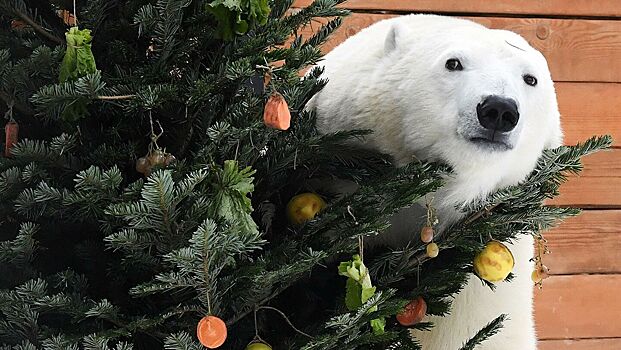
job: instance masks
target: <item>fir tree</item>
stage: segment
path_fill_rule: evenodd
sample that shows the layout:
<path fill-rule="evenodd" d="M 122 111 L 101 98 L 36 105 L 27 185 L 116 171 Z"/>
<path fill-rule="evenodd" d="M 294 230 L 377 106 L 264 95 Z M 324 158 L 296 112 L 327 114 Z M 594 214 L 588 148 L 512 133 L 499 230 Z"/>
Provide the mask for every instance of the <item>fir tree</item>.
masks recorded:
<path fill-rule="evenodd" d="M 431 262 L 424 256 L 425 245 L 417 238 L 398 250 L 379 247 L 364 255 L 376 291 L 353 311 L 345 306 L 345 279 L 338 275 L 337 264 L 358 252 L 359 238 L 380 234 L 389 227 L 389 215 L 413 204 L 442 185 L 442 177 L 451 170 L 442 165 L 416 162 L 398 169 L 386 155 L 357 147 L 355 141 L 369 133 L 363 130 L 320 135 L 312 111 L 303 110 L 310 98 L 326 84 L 317 68 L 301 78 L 299 72 L 321 59 L 320 45 L 338 28 L 347 11 L 336 7 L 341 0 L 317 0 L 306 9 L 291 11 L 292 0 L 157 0 L 77 0 L 78 27 L 65 36 L 73 19 L 66 11 L 75 12 L 70 1 L 0 0 L 0 111 L 20 124 L 19 141 L 0 162 L 0 343 L 4 349 L 202 349 L 195 335 L 197 321 L 211 313 L 226 322 L 230 336 L 222 348 L 241 349 L 255 337 L 255 316 L 259 335 L 278 349 L 420 349 L 408 330 L 393 319 L 410 299 L 423 295 L 430 314 L 445 315 L 450 308 L 450 296 L 459 291 L 472 271 L 473 256 L 482 249 L 481 235 L 504 241 L 549 228 L 577 210 L 542 206 L 543 200 L 556 196 L 566 174 L 579 172 L 580 157 L 611 145 L 608 137 L 590 139 L 583 144 L 546 151 L 534 172 L 520 185 L 504 189 L 467 208 L 466 218 L 437 241 L 443 253 Z M 355 182 L 361 187 L 353 194 L 322 193 L 329 206 L 314 220 L 298 226 L 286 222 L 286 204 L 296 193 L 321 190 L 316 183 L 336 178 Z M 288 131 L 266 128 L 261 118 L 267 97 L 275 91 L 284 96 L 293 117 Z M 463 345 L 469 350 L 500 330 L 505 316 L 499 315 Z M 299 36 L 300 28 L 320 18 L 328 18 L 312 37 Z M 153 165 L 136 172 L 136 164 L 145 155 L 161 157 Z M 386 319 L 385 333 L 373 333 L 369 321 Z M 262 84 L 265 74 L 272 78 L 265 89 Z M 413 327 L 427 328 L 433 325 L 422 323 Z"/>

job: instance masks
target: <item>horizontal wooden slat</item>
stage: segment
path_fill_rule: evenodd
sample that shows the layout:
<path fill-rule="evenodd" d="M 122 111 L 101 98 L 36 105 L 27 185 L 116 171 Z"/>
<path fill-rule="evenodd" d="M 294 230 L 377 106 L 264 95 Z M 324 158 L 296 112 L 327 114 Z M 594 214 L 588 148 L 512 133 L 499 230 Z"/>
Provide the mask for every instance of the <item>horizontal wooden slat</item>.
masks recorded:
<path fill-rule="evenodd" d="M 527 18 L 469 17 L 468 18 L 491 28 L 507 29 L 519 33 L 547 57 L 554 81 L 574 81 L 621 82 L 621 34 L 621 21 L 601 20 L 567 20 L 536 18 Z M 379 14 L 355 13 L 345 19 L 343 26 L 338 30 L 324 46 L 324 51 L 329 51 L 342 41 L 375 22 L 396 16 L 389 14 Z"/>
<path fill-rule="evenodd" d="M 548 241 L 548 246 L 551 254 L 544 256 L 544 263 L 549 267 L 552 274 L 601 273 L 621 273 L 621 210 L 587 210 L 577 217 L 569 218 L 558 227 L 543 234 Z"/>
<path fill-rule="evenodd" d="M 571 276 L 552 276 L 545 281 L 542 290 L 535 291 L 535 315 L 539 338 L 544 339 L 587 338 L 613 338 L 621 335 L 621 322 L 617 319 L 621 313 L 621 299 L 618 294 L 621 289 L 621 275 L 575 275 Z"/>
<path fill-rule="evenodd" d="M 567 83 L 562 82 L 555 84 L 565 137 L 565 143 L 571 145 L 585 140 L 593 135 L 609 134 L 613 136 L 615 146 L 621 145 L 621 84 L 613 83 Z"/>
<path fill-rule="evenodd" d="M 621 21 L 585 20 L 522 19 L 516 18 L 471 18 L 488 27 L 510 30 L 520 34 L 545 55 L 548 61 L 553 78 L 557 81 L 584 81 L 617 82 L 621 81 L 621 66 L 619 62 L 621 58 Z M 543 38 L 543 33 L 547 33 L 547 38 Z"/>
<path fill-rule="evenodd" d="M 584 158 L 584 171 L 578 176 L 572 176 L 568 182 L 561 187 L 561 194 L 550 203 L 555 205 L 572 206 L 587 208 L 599 207 L 616 208 L 621 208 L 621 149 L 614 149 L 612 150 L 600 152 Z"/>
<path fill-rule="evenodd" d="M 621 338 L 613 338 L 611 339 L 577 339 L 573 340 L 569 339 L 565 340 L 545 340 L 539 341 L 539 350 L 617 350 L 621 349 Z"/>
<path fill-rule="evenodd" d="M 621 8 L 617 0 L 548 0 L 544 1 L 536 0 L 446 0 L 349 0 L 341 7 L 357 10 L 375 10 L 421 12 L 479 13 L 492 14 L 529 14 L 563 16 L 621 16 Z M 308 6 L 314 0 L 297 0 L 294 6 L 299 7 Z"/>

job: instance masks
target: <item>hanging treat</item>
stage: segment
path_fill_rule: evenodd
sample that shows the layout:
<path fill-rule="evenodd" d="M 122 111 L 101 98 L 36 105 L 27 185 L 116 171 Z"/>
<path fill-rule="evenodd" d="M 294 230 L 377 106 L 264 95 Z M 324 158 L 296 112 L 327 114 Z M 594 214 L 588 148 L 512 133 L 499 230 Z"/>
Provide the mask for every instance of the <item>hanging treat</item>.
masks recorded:
<path fill-rule="evenodd" d="M 406 305 L 403 311 L 396 315 L 397 320 L 401 325 L 406 326 L 411 326 L 421 322 L 426 314 L 427 309 L 427 305 L 422 297 L 418 297 Z"/>
<path fill-rule="evenodd" d="M 534 270 L 531 275 L 531 278 L 535 284 L 537 286 L 541 289 L 543 285 L 543 280 L 549 277 L 549 269 L 543 263 L 543 255 L 551 253 L 550 252 L 547 247 L 547 241 L 540 233 L 535 236 L 536 249 L 535 250 L 535 256 L 530 260 L 535 262 Z"/>
<path fill-rule="evenodd" d="M 58 10 L 57 13 L 60 18 L 62 18 L 64 23 L 69 26 L 75 26 L 76 24 L 75 16 L 69 11 L 67 10 Z"/>
<path fill-rule="evenodd" d="M 65 34 L 67 46 L 60 69 L 59 79 L 61 83 L 70 81 L 74 81 L 87 75 L 95 73 L 97 70 L 94 56 L 91 49 L 91 44 L 92 38 L 90 30 L 86 29 L 81 30 L 76 27 L 71 27 Z M 65 121 L 74 122 L 88 115 L 88 111 L 87 107 L 88 103 L 88 99 L 79 99 L 67 105 L 62 112 L 62 117 Z"/>
<path fill-rule="evenodd" d="M 67 47 L 61 66 L 59 79 L 61 83 L 70 80 L 74 80 L 92 73 L 96 72 L 97 68 L 96 69 L 95 59 L 91 49 L 91 44 L 92 38 L 90 29 L 78 29 L 78 27 L 72 27 L 65 35 L 67 43 Z"/>
<path fill-rule="evenodd" d="M 303 193 L 293 197 L 287 205 L 287 214 L 289 221 L 293 224 L 298 225 L 312 219 L 322 210 L 327 206 L 325 202 L 319 195 L 312 193 Z"/>
<path fill-rule="evenodd" d="M 544 265 L 542 265 L 538 267 L 532 272 L 531 277 L 532 281 L 537 285 L 541 285 L 542 282 L 549 277 L 549 269 Z"/>
<path fill-rule="evenodd" d="M 437 257 L 439 254 L 439 246 L 435 243 L 431 242 L 433 243 L 428 244 L 426 248 L 426 253 L 428 257 L 433 258 Z"/>
<path fill-rule="evenodd" d="M 154 167 L 164 167 L 169 165 L 173 163 L 176 159 L 173 155 L 164 151 L 159 149 L 155 149 L 143 157 L 139 158 L 136 162 L 135 166 L 137 171 L 149 177 Z"/>
<path fill-rule="evenodd" d="M 10 24 L 11 29 L 17 30 L 21 30 L 27 27 L 27 24 L 20 20 L 16 19 L 15 19 L 11 21 Z"/>
<path fill-rule="evenodd" d="M 339 275 L 347 277 L 345 300 L 345 304 L 348 310 L 352 311 L 357 309 L 369 300 L 375 293 L 376 287 L 372 285 L 371 277 L 367 268 L 364 264 L 360 255 L 354 255 L 352 260 L 339 263 L 338 270 Z M 380 317 L 372 320 L 369 322 L 374 335 L 384 334 L 386 322 L 384 318 Z M 377 305 L 368 310 L 369 313 L 377 311 Z"/>
<path fill-rule="evenodd" d="M 287 130 L 290 126 L 291 117 L 287 102 L 281 94 L 275 91 L 269 98 L 266 104 L 264 109 L 264 113 L 263 117 L 265 125 L 272 128 L 280 130 Z"/>
<path fill-rule="evenodd" d="M 204 316 L 199 322 L 197 326 L 197 336 L 201 344 L 206 347 L 210 349 L 214 349 L 219 347 L 224 344 L 227 337 L 227 330 L 226 325 L 220 318 L 213 316 Z"/>
<path fill-rule="evenodd" d="M 135 164 L 136 169 L 139 173 L 146 174 L 149 172 L 150 172 L 150 167 L 149 160 L 146 158 L 148 157 L 140 157 L 136 162 L 136 166 Z"/>
<path fill-rule="evenodd" d="M 504 280 L 512 270 L 514 266 L 514 258 L 510 250 L 502 243 L 498 241 L 493 240 L 488 242 L 483 250 L 474 257 L 474 270 L 477 275 L 484 280 L 491 282 L 498 282 Z"/>
<path fill-rule="evenodd" d="M 259 340 L 255 340 L 247 345 L 246 350 L 272 350 L 272 347 L 268 344 L 264 342 Z"/>
<path fill-rule="evenodd" d="M 11 155 L 11 150 L 18 141 L 18 137 L 19 125 L 15 120 L 11 119 L 5 126 L 5 156 L 8 157 Z"/>
<path fill-rule="evenodd" d="M 429 243 L 433 240 L 434 236 L 434 231 L 432 227 L 430 226 L 424 226 L 421 230 L 421 238 L 422 242 L 427 243 Z"/>

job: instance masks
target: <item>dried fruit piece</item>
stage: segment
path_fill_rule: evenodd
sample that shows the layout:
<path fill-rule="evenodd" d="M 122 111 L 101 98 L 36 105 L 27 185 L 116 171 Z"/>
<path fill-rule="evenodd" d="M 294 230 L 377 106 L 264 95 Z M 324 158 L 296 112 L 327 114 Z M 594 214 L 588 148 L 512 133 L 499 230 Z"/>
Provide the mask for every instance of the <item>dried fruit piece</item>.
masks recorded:
<path fill-rule="evenodd" d="M 287 130 L 290 126 L 291 117 L 287 102 L 281 94 L 275 91 L 269 98 L 266 104 L 264 109 L 264 113 L 263 117 L 265 125 L 272 128 L 280 130 Z"/>

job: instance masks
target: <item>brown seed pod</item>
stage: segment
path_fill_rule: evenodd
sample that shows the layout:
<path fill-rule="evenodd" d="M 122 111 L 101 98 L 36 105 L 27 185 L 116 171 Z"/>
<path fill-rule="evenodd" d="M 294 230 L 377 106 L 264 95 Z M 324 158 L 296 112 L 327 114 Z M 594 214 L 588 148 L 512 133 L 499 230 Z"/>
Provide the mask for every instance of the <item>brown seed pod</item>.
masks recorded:
<path fill-rule="evenodd" d="M 147 158 L 145 157 L 141 157 L 136 161 L 135 168 L 136 166 L 136 171 L 143 174 L 148 174 L 146 173 L 150 172 L 150 164 Z"/>
<path fill-rule="evenodd" d="M 434 236 L 434 232 L 433 228 L 429 226 L 426 226 L 421 229 L 421 238 L 422 242 L 427 243 L 431 242 L 432 241 Z"/>

